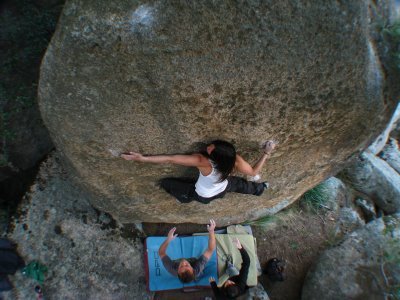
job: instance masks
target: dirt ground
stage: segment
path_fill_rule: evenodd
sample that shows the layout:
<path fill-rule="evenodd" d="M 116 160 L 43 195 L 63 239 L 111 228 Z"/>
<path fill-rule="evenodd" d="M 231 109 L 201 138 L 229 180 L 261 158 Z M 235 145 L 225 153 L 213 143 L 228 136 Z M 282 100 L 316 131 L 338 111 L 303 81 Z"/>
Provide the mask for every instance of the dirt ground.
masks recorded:
<path fill-rule="evenodd" d="M 301 298 L 301 289 L 308 270 L 313 262 L 323 250 L 335 243 L 334 232 L 335 223 L 337 216 L 333 211 L 325 210 L 313 211 L 297 203 L 269 218 L 262 226 L 258 226 L 252 225 L 253 233 L 257 240 L 257 251 L 260 261 L 262 267 L 264 267 L 267 261 L 274 257 L 282 259 L 286 262 L 285 275 L 285 280 L 282 282 L 270 282 L 264 274 L 259 277 L 259 281 L 267 292 L 271 300 L 297 300 Z M 190 234 L 194 232 L 203 232 L 206 230 L 205 225 L 191 224 L 160 224 L 144 223 L 143 226 L 146 235 L 166 235 L 169 229 L 174 226 L 178 227 L 176 232 L 181 235 Z M 212 296 L 211 290 L 206 290 L 199 292 L 185 293 L 178 291 L 159 292 L 154 295 L 154 299 L 162 300 L 171 299 L 189 299 L 194 300 Z"/>

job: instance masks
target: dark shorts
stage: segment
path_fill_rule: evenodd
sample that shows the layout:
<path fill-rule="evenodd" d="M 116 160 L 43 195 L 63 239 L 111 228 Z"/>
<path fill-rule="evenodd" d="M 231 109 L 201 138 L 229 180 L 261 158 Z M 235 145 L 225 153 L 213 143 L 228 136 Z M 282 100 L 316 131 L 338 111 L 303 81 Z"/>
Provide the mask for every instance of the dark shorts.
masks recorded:
<path fill-rule="evenodd" d="M 160 181 L 160 185 L 165 191 L 173 196 L 182 203 L 188 203 L 194 200 L 206 204 L 210 203 L 213 199 L 223 198 L 227 192 L 233 192 L 238 193 L 255 195 L 259 196 L 263 193 L 264 189 L 263 183 L 260 183 L 249 181 L 241 177 L 234 176 L 230 176 L 226 179 L 228 180 L 228 185 L 224 191 L 212 197 L 207 198 L 201 196 L 196 193 L 195 188 L 196 179 L 190 178 L 165 178 Z"/>

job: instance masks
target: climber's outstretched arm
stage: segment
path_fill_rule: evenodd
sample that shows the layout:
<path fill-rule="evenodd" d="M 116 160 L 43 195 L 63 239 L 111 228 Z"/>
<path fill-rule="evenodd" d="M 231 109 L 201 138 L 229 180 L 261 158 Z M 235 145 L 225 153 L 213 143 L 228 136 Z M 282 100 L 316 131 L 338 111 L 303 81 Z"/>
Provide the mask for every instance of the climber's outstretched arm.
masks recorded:
<path fill-rule="evenodd" d="M 128 153 L 120 155 L 123 159 L 128 160 L 141 162 L 161 164 L 174 164 L 186 166 L 199 167 L 207 167 L 209 164 L 208 160 L 204 156 L 200 154 L 196 154 L 182 155 L 181 154 L 175 155 L 155 155 L 145 156 L 139 153 L 133 152 Z"/>

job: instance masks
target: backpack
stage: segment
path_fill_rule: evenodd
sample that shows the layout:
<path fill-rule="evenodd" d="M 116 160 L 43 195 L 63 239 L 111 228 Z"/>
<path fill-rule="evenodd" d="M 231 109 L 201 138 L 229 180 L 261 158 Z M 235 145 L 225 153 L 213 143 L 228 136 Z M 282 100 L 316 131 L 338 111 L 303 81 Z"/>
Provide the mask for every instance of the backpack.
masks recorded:
<path fill-rule="evenodd" d="M 269 260 L 268 259 L 266 266 L 266 267 L 264 272 L 272 282 L 279 281 L 283 281 L 284 279 L 284 273 L 285 263 L 284 261 L 277 258 L 273 258 Z"/>

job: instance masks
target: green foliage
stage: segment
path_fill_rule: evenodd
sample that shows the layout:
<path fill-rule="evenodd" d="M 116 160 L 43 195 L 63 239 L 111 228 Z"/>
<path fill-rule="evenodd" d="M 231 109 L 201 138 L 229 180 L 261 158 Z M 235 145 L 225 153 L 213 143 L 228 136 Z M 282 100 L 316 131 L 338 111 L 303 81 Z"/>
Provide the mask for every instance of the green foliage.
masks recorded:
<path fill-rule="evenodd" d="M 299 248 L 299 244 L 297 242 L 292 241 L 289 245 L 291 249 L 296 250 Z"/>
<path fill-rule="evenodd" d="M 391 25 L 387 25 L 382 28 L 382 35 L 386 45 L 387 45 L 393 66 L 398 70 L 396 71 L 400 71 L 400 20 L 398 20 Z"/>
<path fill-rule="evenodd" d="M 400 20 L 397 20 L 397 21 L 383 29 L 383 33 L 388 35 L 392 38 L 393 38 L 395 42 L 399 43 L 400 41 Z"/>
<path fill-rule="evenodd" d="M 306 207 L 311 208 L 314 212 L 318 212 L 319 209 L 324 206 L 328 199 L 328 195 L 325 187 L 323 183 L 322 183 L 309 190 L 300 197 L 300 204 L 305 204 Z"/>
<path fill-rule="evenodd" d="M 8 165 L 8 158 L 4 156 L 0 156 L 0 167 L 4 167 Z"/>
<path fill-rule="evenodd" d="M 386 220 L 386 227 L 384 231 L 384 235 L 390 236 L 390 239 L 386 242 L 382 256 L 381 273 L 385 280 L 384 290 L 387 295 L 393 297 L 392 299 L 396 299 L 400 300 L 400 281 L 392 280 L 396 277 L 391 276 L 386 276 L 392 274 L 386 274 L 385 265 L 400 266 L 400 240 L 393 234 L 395 229 L 398 225 L 396 220 Z M 389 277 L 394 278 L 391 280 L 388 280 Z"/>
<path fill-rule="evenodd" d="M 43 284 L 44 280 L 45 280 L 45 276 L 48 272 L 48 267 L 42 264 L 37 261 L 32 261 L 26 266 L 22 269 L 22 274 L 37 281 L 38 283 Z"/>
<path fill-rule="evenodd" d="M 384 257 L 384 261 L 388 263 L 393 263 L 399 265 L 400 265 L 400 241 L 396 240 L 390 240 L 387 244 L 386 249 L 383 256 Z"/>

